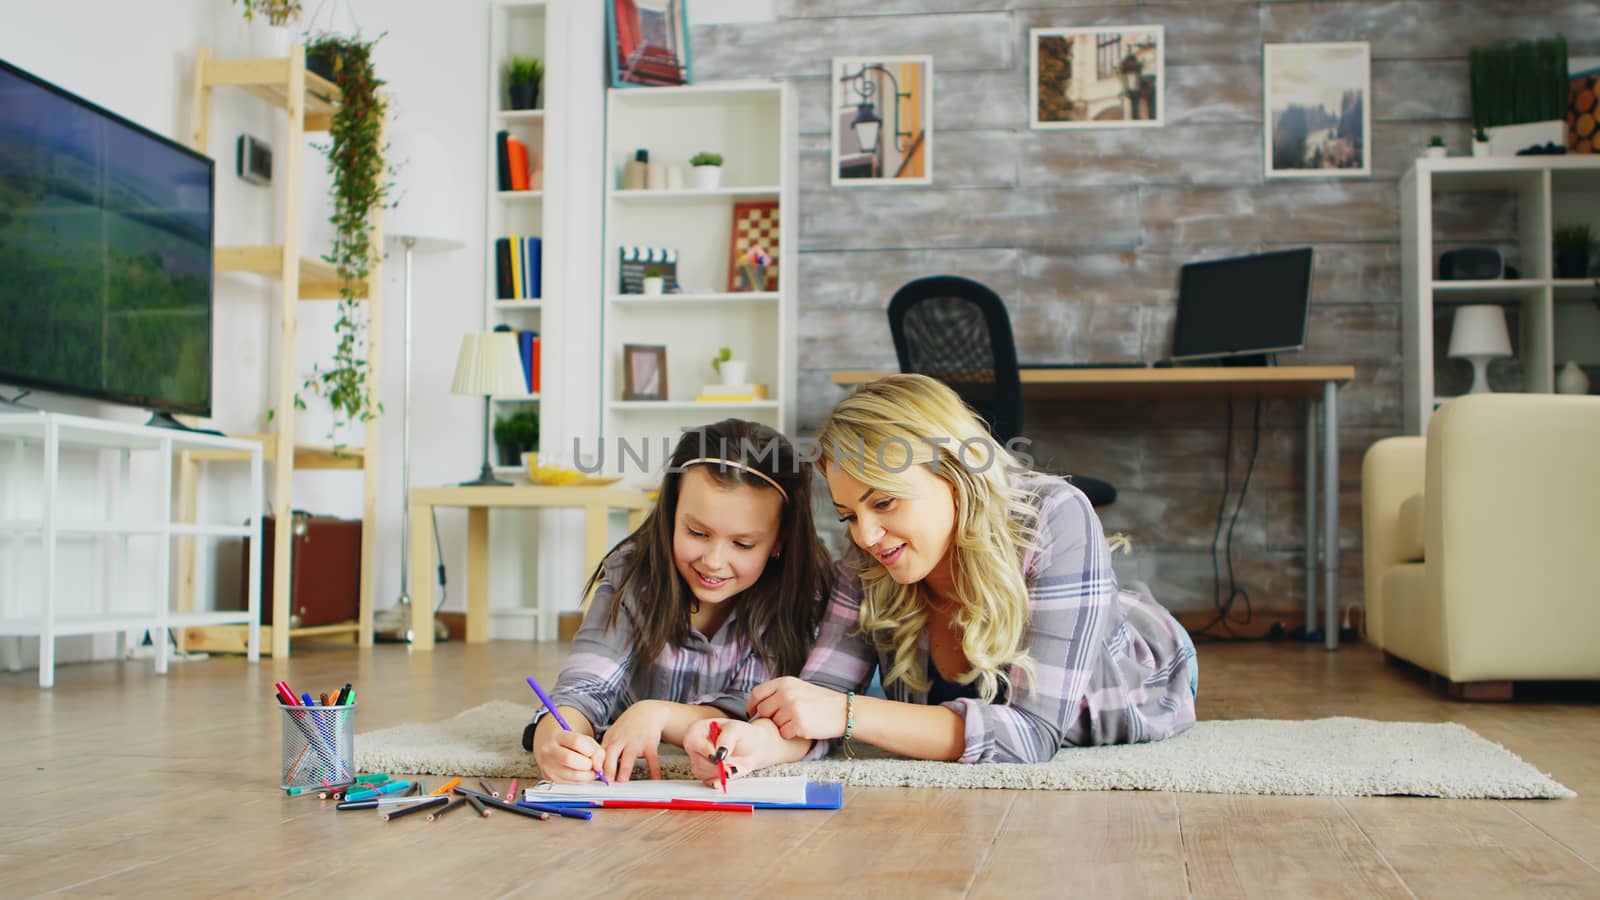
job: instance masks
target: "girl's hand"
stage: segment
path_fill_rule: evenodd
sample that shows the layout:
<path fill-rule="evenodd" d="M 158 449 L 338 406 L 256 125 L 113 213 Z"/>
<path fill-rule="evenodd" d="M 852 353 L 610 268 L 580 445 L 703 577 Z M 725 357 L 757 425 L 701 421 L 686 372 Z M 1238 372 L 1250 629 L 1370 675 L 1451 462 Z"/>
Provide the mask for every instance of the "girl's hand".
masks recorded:
<path fill-rule="evenodd" d="M 661 779 L 658 749 L 668 717 L 668 707 L 653 700 L 634 703 L 607 729 L 601 744 L 604 749 L 604 770 L 610 780 L 623 783 L 630 779 L 635 761 L 642 756 L 647 761 L 650 779 Z"/>
<path fill-rule="evenodd" d="M 714 759 L 719 747 L 727 749 L 723 761 L 729 780 L 754 772 L 763 766 L 769 747 L 771 731 L 761 726 L 733 719 L 721 718 L 699 720 L 691 725 L 685 734 L 683 746 L 689 758 L 693 777 L 712 787 L 720 787 L 720 774 Z M 710 738 L 710 726 L 714 721 L 720 730 L 718 738 L 714 743 Z"/>
<path fill-rule="evenodd" d="M 845 728 L 846 697 L 838 692 L 811 684 L 793 676 L 785 676 L 759 684 L 751 692 L 746 703 L 751 719 L 761 717 L 771 719 L 783 739 L 802 738 L 813 740 L 828 740 L 842 736 Z"/>
<path fill-rule="evenodd" d="M 596 780 L 594 771 L 605 763 L 605 750 L 590 736 L 561 729 L 552 716 L 546 716 L 535 731 L 533 748 L 542 777 L 554 783 L 580 784 Z"/>

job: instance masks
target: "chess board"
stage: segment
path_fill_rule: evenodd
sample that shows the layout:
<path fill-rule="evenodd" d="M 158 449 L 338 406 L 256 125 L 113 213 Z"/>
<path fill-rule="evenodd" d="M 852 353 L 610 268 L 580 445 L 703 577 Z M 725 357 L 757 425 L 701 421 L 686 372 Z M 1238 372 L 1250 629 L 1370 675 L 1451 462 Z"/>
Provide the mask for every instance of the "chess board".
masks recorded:
<path fill-rule="evenodd" d="M 777 260 L 780 254 L 780 226 L 779 203 L 773 200 L 739 202 L 734 204 L 730 245 L 727 291 L 739 290 L 739 261 L 752 246 L 760 246 L 774 261 L 766 267 L 764 291 L 778 291 L 779 276 Z"/>

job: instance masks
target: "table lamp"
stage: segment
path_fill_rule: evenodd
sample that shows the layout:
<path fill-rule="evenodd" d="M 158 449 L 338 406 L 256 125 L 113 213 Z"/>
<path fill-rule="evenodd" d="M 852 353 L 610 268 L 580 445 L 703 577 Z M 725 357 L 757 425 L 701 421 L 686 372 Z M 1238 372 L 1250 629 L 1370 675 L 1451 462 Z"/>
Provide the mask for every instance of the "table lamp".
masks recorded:
<path fill-rule="evenodd" d="M 1474 366 L 1474 378 L 1469 393 L 1490 392 L 1487 376 L 1487 364 L 1492 359 L 1512 356 L 1512 352 L 1503 309 L 1496 305 L 1467 305 L 1456 308 L 1447 355 L 1452 358 L 1465 358 Z"/>
<path fill-rule="evenodd" d="M 511 482 L 495 479 L 490 461 L 492 422 L 491 398 L 495 395 L 524 395 L 528 393 L 528 384 L 524 374 L 516 334 L 510 331 L 465 334 L 460 348 L 452 388 L 452 394 L 483 396 L 485 412 L 483 465 L 479 476 L 475 481 L 464 482 L 463 486 L 510 486 Z"/>
<path fill-rule="evenodd" d="M 376 629 L 381 637 L 399 640 L 409 624 L 410 518 L 407 514 L 411 485 L 410 462 L 411 435 L 409 429 L 412 402 L 413 258 L 416 252 L 437 253 L 464 248 L 463 195 L 455 179 L 456 170 L 439 140 L 427 132 L 397 132 L 390 140 L 387 156 L 399 172 L 396 188 L 397 199 L 393 210 L 385 214 L 385 237 L 404 246 L 404 273 L 401 435 L 401 586 L 395 609 L 380 614 Z"/>

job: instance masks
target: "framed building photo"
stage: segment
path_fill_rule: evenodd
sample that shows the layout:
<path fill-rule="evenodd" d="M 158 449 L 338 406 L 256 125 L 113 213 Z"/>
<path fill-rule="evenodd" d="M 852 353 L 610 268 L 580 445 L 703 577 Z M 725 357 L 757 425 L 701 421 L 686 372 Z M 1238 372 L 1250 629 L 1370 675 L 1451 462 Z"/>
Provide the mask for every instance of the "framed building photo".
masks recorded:
<path fill-rule="evenodd" d="M 690 84 L 692 80 L 689 35 L 686 12 L 686 0 L 602 0 L 606 3 L 611 83 L 612 87 L 628 87 Z"/>
<path fill-rule="evenodd" d="M 1035 129 L 1158 127 L 1164 124 L 1164 30 L 1162 26 L 1132 25 L 1073 28 L 1037 28 L 1029 32 L 1030 96 L 1031 126 Z"/>
<path fill-rule="evenodd" d="M 1342 43 L 1266 44 L 1264 48 L 1264 157 L 1266 177 L 1370 176 L 1371 169 L 1369 149 L 1370 121 L 1370 52 L 1368 43 Z"/>
<path fill-rule="evenodd" d="M 832 69 L 832 103 L 831 181 L 834 186 L 873 185 L 926 185 L 932 183 L 932 92 L 933 64 L 931 55 L 834 58 Z"/>
<path fill-rule="evenodd" d="M 624 385 L 623 400 L 638 400 L 663 401 L 667 399 L 666 347 L 661 345 L 623 344 L 624 366 Z"/>

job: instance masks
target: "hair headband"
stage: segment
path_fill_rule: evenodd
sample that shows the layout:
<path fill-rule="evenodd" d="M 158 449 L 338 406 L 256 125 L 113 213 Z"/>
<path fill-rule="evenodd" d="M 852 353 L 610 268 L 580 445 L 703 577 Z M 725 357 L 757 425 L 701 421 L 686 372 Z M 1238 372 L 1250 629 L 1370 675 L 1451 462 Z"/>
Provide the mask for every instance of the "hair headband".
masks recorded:
<path fill-rule="evenodd" d="M 685 469 L 696 464 L 716 465 L 735 468 L 745 471 L 758 477 L 770 485 L 779 492 L 785 502 L 789 502 L 789 495 L 781 485 L 772 477 L 766 473 L 738 461 L 718 458 L 710 458 L 702 457 L 689 460 L 679 465 L 679 469 Z"/>

